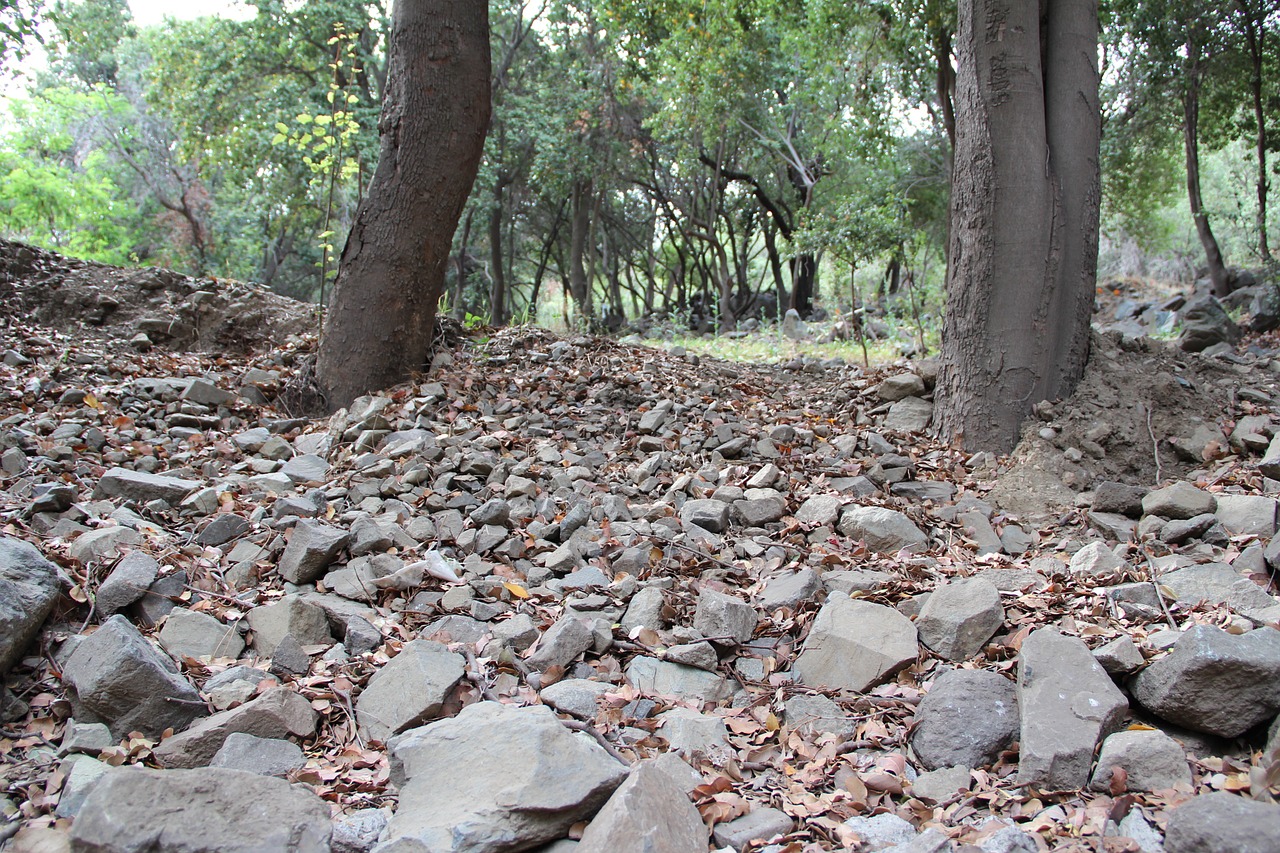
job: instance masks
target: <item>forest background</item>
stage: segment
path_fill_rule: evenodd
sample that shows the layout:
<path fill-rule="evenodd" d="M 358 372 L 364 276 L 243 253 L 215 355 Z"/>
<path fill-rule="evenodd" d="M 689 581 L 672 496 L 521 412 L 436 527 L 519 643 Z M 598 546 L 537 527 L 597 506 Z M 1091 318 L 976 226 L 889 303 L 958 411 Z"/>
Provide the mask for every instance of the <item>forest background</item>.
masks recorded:
<path fill-rule="evenodd" d="M 834 0 L 492 0 L 493 114 L 481 171 L 455 236 L 443 310 L 476 323 L 528 322 L 612 332 L 659 317 L 679 330 L 728 331 L 794 307 L 806 318 L 857 312 L 901 350 L 934 348 L 943 301 L 953 117 L 955 7 L 945 0 L 897 0 L 851 4 Z M 211 16 L 139 27 L 124 0 L 6 0 L 0 9 L 7 83 L 0 138 L 0 234 L 88 259 L 260 282 L 280 293 L 323 304 L 336 274 L 336 259 L 376 163 L 389 4 L 328 0 L 248 3 L 242 20 Z M 1100 277 L 1187 282 L 1208 272 L 1192 204 L 1211 226 L 1229 266 L 1256 267 L 1274 264 L 1267 208 L 1280 113 L 1280 1 L 1115 0 L 1102 3 L 1103 202 Z"/>

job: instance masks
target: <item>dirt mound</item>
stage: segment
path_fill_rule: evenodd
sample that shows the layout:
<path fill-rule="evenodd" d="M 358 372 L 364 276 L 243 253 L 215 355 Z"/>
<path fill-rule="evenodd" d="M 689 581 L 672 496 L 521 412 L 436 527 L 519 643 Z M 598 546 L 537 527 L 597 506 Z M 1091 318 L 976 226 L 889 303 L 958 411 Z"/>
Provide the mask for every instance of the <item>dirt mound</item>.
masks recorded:
<path fill-rule="evenodd" d="M 73 336 L 78 334 L 134 341 L 141 350 L 153 345 L 196 352 L 248 353 L 290 336 L 304 333 L 313 326 L 313 308 L 247 283 L 209 277 L 195 278 L 158 268 L 125 269 L 74 259 L 19 243 L 0 240 L 0 318 L 24 318 Z"/>

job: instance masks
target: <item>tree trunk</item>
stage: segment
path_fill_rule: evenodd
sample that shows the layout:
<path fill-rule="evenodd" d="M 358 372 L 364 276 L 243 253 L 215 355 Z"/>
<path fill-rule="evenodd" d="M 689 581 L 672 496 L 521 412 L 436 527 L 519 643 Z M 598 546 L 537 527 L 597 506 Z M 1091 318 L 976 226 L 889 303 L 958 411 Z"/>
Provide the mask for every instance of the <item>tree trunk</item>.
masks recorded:
<path fill-rule="evenodd" d="M 433 337 L 435 315 L 454 232 L 478 169 L 490 115 L 490 63 L 487 4 L 463 0 L 397 0 L 388 41 L 388 82 L 380 123 L 381 150 L 379 164 L 342 253 L 329 321 L 317 358 L 317 378 L 331 408 L 347 405 L 357 396 L 403 381 L 412 371 L 422 369 Z"/>
<path fill-rule="evenodd" d="M 942 369 L 937 392 L 938 428 L 969 449 L 1010 450 L 1017 441 L 1021 424 L 1036 401 L 1068 396 L 1084 369 L 1096 267 L 1098 215 L 1098 143 L 1097 0 L 1045 0 L 1043 23 L 1039 4 L 1007 0 L 960 0 L 957 46 L 956 140 Z"/>
<path fill-rule="evenodd" d="M 789 308 L 796 310 L 802 318 L 808 317 L 812 310 L 812 306 L 817 267 L 814 256 L 810 253 L 803 253 L 798 255 L 791 261 L 792 279 L 792 288 L 789 303 Z"/>
<path fill-rule="evenodd" d="M 1200 177 L 1198 126 L 1200 92 L 1203 73 L 1203 59 L 1201 46 L 1193 30 L 1186 43 L 1186 59 L 1183 95 L 1184 119 L 1184 141 L 1187 185 L 1189 204 L 1198 237 L 1206 256 L 1206 262 L 1215 295 L 1221 298 L 1230 294 L 1230 283 L 1220 247 L 1212 230 L 1207 212 L 1204 208 Z"/>
<path fill-rule="evenodd" d="M 1267 152 L 1268 137 L 1266 128 L 1263 89 L 1263 82 L 1265 47 L 1263 40 L 1266 33 L 1265 20 L 1256 19 L 1254 11 L 1245 0 L 1237 0 L 1237 6 L 1243 18 L 1251 64 L 1250 86 L 1256 131 L 1255 137 L 1257 177 L 1256 182 L 1257 203 L 1256 216 L 1259 257 L 1264 262 L 1271 259 L 1269 242 L 1267 205 L 1268 199 Z"/>
<path fill-rule="evenodd" d="M 592 311 L 591 300 L 591 290 L 586 261 L 587 246 L 591 222 L 591 181 L 579 181 L 574 184 L 571 201 L 572 208 L 571 217 L 569 272 L 569 292 L 580 314 L 585 317 L 590 317 Z"/>
<path fill-rule="evenodd" d="M 451 309 L 454 319 L 461 321 L 465 315 L 464 299 L 467 274 L 466 266 L 467 248 L 470 237 L 474 215 L 474 209 L 468 211 L 464 221 L 460 243 L 456 258 L 456 275 Z"/>
<path fill-rule="evenodd" d="M 502 243 L 502 225 L 503 199 L 505 183 L 500 175 L 495 182 L 493 202 L 490 213 L 489 232 L 491 275 L 490 306 L 490 324 L 494 326 L 503 326 L 507 323 L 506 307 L 507 295 Z"/>

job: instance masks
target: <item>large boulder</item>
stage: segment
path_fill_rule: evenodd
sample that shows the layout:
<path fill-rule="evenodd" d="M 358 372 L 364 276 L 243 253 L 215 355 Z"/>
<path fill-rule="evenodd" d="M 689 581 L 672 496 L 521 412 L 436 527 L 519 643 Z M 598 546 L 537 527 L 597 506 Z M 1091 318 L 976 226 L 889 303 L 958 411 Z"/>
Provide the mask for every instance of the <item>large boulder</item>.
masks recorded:
<path fill-rule="evenodd" d="M 978 654 L 986 643 L 1003 623 L 1005 616 L 998 589 L 990 581 L 980 577 L 955 579 L 936 588 L 923 607 L 916 621 L 916 626 L 921 642 L 938 655 L 951 661 L 963 661 Z"/>
<path fill-rule="evenodd" d="M 35 638 L 57 599 L 59 588 L 56 566 L 44 558 L 38 549 L 25 541 L 9 537 L 0 537 L 0 676 L 8 672 L 22 657 L 26 649 Z"/>
<path fill-rule="evenodd" d="M 584 832 L 579 847 L 585 853 L 596 851 L 611 853 L 703 853 L 707 848 L 707 830 L 699 813 L 682 788 L 666 770 L 651 760 L 635 765 L 627 779 L 612 795 Z"/>
<path fill-rule="evenodd" d="M 505 853 L 530 849 L 564 836 L 572 824 L 593 815 L 627 776 L 627 770 L 591 739 L 570 733 L 547 706 L 519 707 L 485 701 L 468 706 L 458 716 L 407 732 L 391 740 L 392 778 L 401 785 L 399 807 L 389 826 L 390 839 L 379 851 L 432 851 L 436 853 Z"/>
<path fill-rule="evenodd" d="M 356 703 L 357 720 L 369 738 L 385 742 L 393 735 L 423 724 L 439 716 L 450 692 L 464 676 L 465 662 L 461 655 L 450 652 L 444 645 L 428 640 L 416 640 L 406 644 L 398 655 L 372 677 Z"/>
<path fill-rule="evenodd" d="M 156 771 L 131 767 L 112 770 L 96 784 L 83 805 L 71 829 L 70 846 L 72 853 L 255 853 L 286 850 L 292 853 L 329 853 L 331 829 L 329 809 L 325 802 L 303 786 L 292 785 L 282 779 L 222 768 Z"/>
<path fill-rule="evenodd" d="M 302 519 L 297 522 L 278 564 L 277 571 L 284 579 L 296 584 L 310 584 L 325 571 L 349 540 L 349 534 L 344 530 L 310 519 Z"/>
<path fill-rule="evenodd" d="M 1158 730 L 1139 730 L 1121 731 L 1109 736 L 1103 743 L 1090 785 L 1093 790 L 1108 791 L 1116 768 L 1125 771 L 1125 790 L 1151 792 L 1171 788 L 1177 785 L 1191 786 L 1192 778 L 1185 751 L 1172 737 Z"/>
<path fill-rule="evenodd" d="M 1081 640 L 1063 635 L 1051 628 L 1041 628 L 1031 633 L 1023 642 L 1019 658 L 1018 681 L 1021 732 L 1018 784 L 1033 785 L 1043 790 L 1056 791 L 1081 789 L 1088 783 L 1095 749 L 1101 740 L 1119 728 L 1128 709 L 1127 700 Z"/>
<path fill-rule="evenodd" d="M 1165 853 L 1275 853 L 1280 847 L 1280 806 L 1272 803 L 1256 802 L 1225 792 L 1214 792 L 1194 797 L 1173 810 L 1169 816 L 1165 839 Z"/>
<path fill-rule="evenodd" d="M 912 748 L 922 765 L 929 769 L 957 766 L 976 768 L 992 764 L 1018 737 L 1020 725 L 1016 692 L 1013 682 L 997 673 L 979 670 L 952 670 L 937 677 L 917 709 L 911 742 Z"/>
<path fill-rule="evenodd" d="M 181 675 L 173 661 L 150 644 L 125 617 L 118 615 L 110 618 L 93 633 L 77 644 L 63 671 L 63 681 L 68 690 L 76 719 L 83 722 L 101 722 L 108 725 L 114 737 L 120 738 L 134 730 L 151 737 L 159 737 L 168 727 L 179 731 L 207 712 L 196 689 Z"/>
<path fill-rule="evenodd" d="M 1170 654 L 1155 661 L 1132 679 L 1131 691 L 1136 700 L 1157 716 L 1184 727 L 1225 737 L 1235 737 L 1275 715 L 1280 709 L 1280 631 L 1270 628 L 1260 628 L 1241 635 L 1233 635 L 1213 626 L 1201 625 L 1187 630 L 1178 640 Z"/>
<path fill-rule="evenodd" d="M 861 692 L 883 681 L 915 661 L 918 653 L 917 630 L 910 620 L 893 608 L 865 601 L 856 601 L 844 595 L 832 595 L 820 610 L 811 627 L 802 652 L 794 663 L 797 681 L 807 686 L 849 690 Z"/>

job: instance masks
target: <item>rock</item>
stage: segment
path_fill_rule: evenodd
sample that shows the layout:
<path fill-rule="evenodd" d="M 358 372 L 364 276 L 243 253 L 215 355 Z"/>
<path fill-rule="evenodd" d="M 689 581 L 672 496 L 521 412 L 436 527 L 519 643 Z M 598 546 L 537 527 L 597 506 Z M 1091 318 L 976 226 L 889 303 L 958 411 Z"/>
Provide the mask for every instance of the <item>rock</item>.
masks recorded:
<path fill-rule="evenodd" d="M 659 630 L 665 625 L 662 615 L 665 605 L 665 599 L 661 588 L 654 586 L 642 588 L 634 595 L 620 623 L 623 631 L 629 634 L 634 630 L 641 628 Z"/>
<path fill-rule="evenodd" d="M 275 647 L 272 652 L 269 671 L 274 675 L 283 678 L 298 678 L 306 675 L 310 672 L 311 657 L 291 634 L 286 634 Z"/>
<path fill-rule="evenodd" d="M 1185 352 L 1201 352 L 1219 343 L 1236 344 L 1241 338 L 1241 330 L 1231 319 L 1221 302 L 1211 295 L 1206 295 L 1193 300 L 1181 310 L 1182 330 L 1178 339 L 1178 346 Z"/>
<path fill-rule="evenodd" d="M 999 592 L 990 581 L 977 577 L 955 579 L 936 588 L 922 609 L 915 623 L 920 641 L 927 647 L 942 657 L 954 661 L 963 661 L 977 655 L 1004 621 L 1004 610 L 1001 604 Z"/>
<path fill-rule="evenodd" d="M 59 769 L 66 777 L 55 813 L 57 817 L 65 818 L 76 817 L 88 796 L 99 781 L 112 769 L 110 765 L 84 755 L 74 755 L 62 763 Z"/>
<path fill-rule="evenodd" d="M 674 708 L 658 715 L 661 736 L 667 739 L 671 750 L 686 756 L 695 753 L 707 754 L 716 748 L 723 747 L 727 739 L 728 733 L 724 720 L 718 716 L 702 713 L 686 708 Z"/>
<path fill-rule="evenodd" d="M 802 321 L 798 312 L 796 309 L 789 309 L 784 316 L 782 327 L 782 332 L 784 336 L 790 340 L 803 340 L 807 335 L 807 325 Z"/>
<path fill-rule="evenodd" d="M 346 531 L 312 519 L 300 519 L 295 526 L 277 567 L 277 572 L 286 580 L 296 584 L 310 584 L 325 571 L 348 541 L 349 537 Z"/>
<path fill-rule="evenodd" d="M 191 768 L 208 765 L 231 734 L 242 733 L 262 738 L 307 737 L 314 733 L 317 716 L 307 700 L 288 688 L 277 687 L 268 690 L 246 704 L 215 714 L 200 721 L 189 729 L 164 740 L 154 750 L 155 759 L 168 768 Z"/>
<path fill-rule="evenodd" d="M 968 767 L 956 766 L 943 768 L 919 774 L 911 783 L 910 791 L 911 795 L 923 800 L 941 803 L 951 798 L 958 792 L 970 789 L 971 772 Z"/>
<path fill-rule="evenodd" d="M 1131 792 L 1154 792 L 1182 785 L 1190 789 L 1192 778 L 1184 749 L 1170 736 L 1158 730 L 1133 730 L 1117 732 L 1104 740 L 1090 784 L 1091 790 L 1107 792 L 1111 784 L 1114 768 L 1121 768 L 1127 773 L 1124 789 Z"/>
<path fill-rule="evenodd" d="M 1140 518 L 1143 513 L 1143 499 L 1147 493 L 1146 489 L 1137 486 L 1111 481 L 1102 481 L 1095 489 L 1091 509 L 1096 513 L 1118 514 L 1134 519 Z"/>
<path fill-rule="evenodd" d="M 748 847 L 752 841 L 766 841 L 776 836 L 791 832 L 794 828 L 794 820 L 781 810 L 769 807 L 756 807 L 746 814 L 727 822 L 716 825 L 713 832 L 713 841 L 722 848 L 729 847 L 739 851 Z"/>
<path fill-rule="evenodd" d="M 903 373 L 888 377 L 877 386 L 876 391 L 877 396 L 884 402 L 894 402 L 909 397 L 922 397 L 926 390 L 924 380 L 915 373 Z"/>
<path fill-rule="evenodd" d="M 1280 805 L 1253 801 L 1225 792 L 1213 792 L 1194 797 L 1172 810 L 1169 816 L 1165 838 L 1165 853 L 1275 853 L 1280 835 Z"/>
<path fill-rule="evenodd" d="M 815 495 L 810 497 L 800 506 L 795 515 L 796 522 L 818 526 L 830 526 L 835 524 L 843 507 L 843 503 L 839 497 L 834 495 Z"/>
<path fill-rule="evenodd" d="M 1280 600 L 1266 593 L 1261 587 L 1239 574 L 1230 566 L 1218 563 L 1207 563 L 1187 567 L 1162 575 L 1161 586 L 1171 590 L 1178 601 L 1193 604 L 1203 602 L 1226 605 L 1237 613 L 1260 623 L 1280 621 Z"/>
<path fill-rule="evenodd" d="M 180 505 L 182 500 L 201 486 L 200 482 L 117 467 L 109 470 L 101 477 L 95 490 L 95 497 L 118 497 L 144 504 L 154 500 L 162 500 L 174 507 Z"/>
<path fill-rule="evenodd" d="M 781 608 L 794 608 L 803 603 L 814 599 L 823 590 L 822 579 L 814 569 L 804 568 L 798 571 L 789 573 L 770 579 L 760 594 L 760 604 L 768 613 Z"/>
<path fill-rule="evenodd" d="M 391 740 L 393 780 L 400 784 L 400 802 L 389 828 L 388 849 L 497 853 L 526 849 L 564 837 L 572 824 L 595 813 L 627 776 L 627 770 L 589 738 L 570 733 L 546 706 L 518 707 L 484 701 L 465 707 L 458 716 L 415 729 Z"/>
<path fill-rule="evenodd" d="M 72 719 L 67 722 L 59 748 L 59 753 L 64 754 L 81 752 L 95 755 L 116 745 L 117 741 L 111 734 L 109 729 L 105 724 L 95 723 L 83 723 Z"/>
<path fill-rule="evenodd" d="M 1216 499 L 1212 494 L 1199 489 L 1184 481 L 1179 481 L 1167 487 L 1150 492 L 1142 499 L 1143 514 L 1156 516 L 1166 520 L 1189 519 L 1202 514 L 1213 513 L 1216 507 Z"/>
<path fill-rule="evenodd" d="M 264 670 L 241 665 L 232 667 L 208 679 L 205 683 L 203 691 L 215 710 L 222 711 L 237 705 L 241 705 L 255 697 L 260 683 L 270 677 Z"/>
<path fill-rule="evenodd" d="M 835 702 L 820 694 L 795 694 L 785 702 L 785 719 L 788 726 L 806 735 L 829 733 L 839 736 L 846 736 L 854 734 L 857 727 L 856 720 L 849 715 Z"/>
<path fill-rule="evenodd" d="M 897 511 L 871 506 L 856 506 L 844 511 L 838 526 L 839 532 L 847 537 L 864 541 L 871 550 L 882 552 L 895 552 L 904 548 L 922 549 L 927 547 L 928 540 L 924 533 L 905 515 Z"/>
<path fill-rule="evenodd" d="M 169 728 L 180 730 L 207 712 L 198 693 L 178 672 L 172 661 L 158 652 L 123 616 L 117 615 L 107 620 L 95 632 L 78 643 L 65 666 L 63 677 L 77 720 L 106 723 L 117 738 L 138 730 L 150 737 L 157 737 Z"/>
<path fill-rule="evenodd" d="M 1145 663 L 1145 659 L 1135 642 L 1129 636 L 1123 635 L 1093 650 L 1093 655 L 1108 673 L 1113 676 L 1127 675 L 1135 671 Z"/>
<path fill-rule="evenodd" d="M 295 594 L 285 596 L 274 604 L 256 607 L 250 610 L 246 617 L 248 624 L 254 635 L 251 645 L 262 656 L 269 657 L 285 635 L 292 635 L 300 645 L 329 645 L 334 641 L 329 632 L 327 615 L 324 610 Z"/>
<path fill-rule="evenodd" d="M 58 570 L 54 564 L 45 559 L 38 549 L 23 540 L 0 536 L 0 676 L 4 675 L 22 658 L 56 603 L 59 592 Z"/>
<path fill-rule="evenodd" d="M 1073 555 L 1068 565 L 1068 570 L 1074 575 L 1093 579 L 1109 577 L 1127 568 L 1127 564 L 1102 542 L 1095 540 L 1081 548 Z"/>
<path fill-rule="evenodd" d="M 732 695 L 733 689 L 725 679 L 715 674 L 697 668 L 655 659 L 650 657 L 635 657 L 627 667 L 625 672 L 628 680 L 639 692 L 648 696 L 669 696 L 696 701 L 702 703 L 723 701 Z"/>
<path fill-rule="evenodd" d="M 1262 458 L 1257 465 L 1259 472 L 1272 479 L 1280 479 L 1280 433 L 1277 433 L 1271 440 L 1269 445 Z"/>
<path fill-rule="evenodd" d="M 331 853 L 369 853 L 384 836 L 389 825 L 390 809 L 365 808 L 349 813 L 334 821 L 331 843 Z"/>
<path fill-rule="evenodd" d="M 742 525 L 746 527 L 761 527 L 781 520 L 786 515 L 786 505 L 784 499 L 780 496 L 769 496 L 746 500 L 738 500 L 733 503 L 733 511 Z"/>
<path fill-rule="evenodd" d="M 534 649 L 533 653 L 526 658 L 526 663 L 531 668 L 543 672 L 553 666 L 566 667 L 594 645 L 594 636 L 590 627 L 576 616 L 565 615 L 543 633 Z"/>
<path fill-rule="evenodd" d="M 797 681 L 808 686 L 850 690 L 862 692 L 916 661 L 918 652 L 916 627 L 905 616 L 890 607 L 863 601 L 855 601 L 843 595 L 832 595 L 825 603 L 812 624 L 802 652 L 794 664 Z"/>
<path fill-rule="evenodd" d="M 1130 686 L 1134 698 L 1146 708 L 1161 718 L 1183 727 L 1224 737 L 1235 737 L 1280 712 L 1280 631 L 1270 628 L 1260 628 L 1241 635 L 1233 635 L 1213 626 L 1197 625 L 1182 634 L 1169 655 L 1154 661 L 1133 679 Z"/>
<path fill-rule="evenodd" d="M 281 466 L 280 471 L 290 481 L 295 484 L 322 483 L 327 479 L 331 466 L 323 457 L 315 454 L 301 454 L 290 459 Z"/>
<path fill-rule="evenodd" d="M 95 605 L 100 616 L 105 617 L 112 615 L 134 603 L 144 595 L 157 578 L 160 565 L 150 556 L 136 550 L 125 555 L 98 588 Z"/>
<path fill-rule="evenodd" d="M 262 738 L 249 734 L 236 732 L 229 735 L 211 761 L 210 766 L 242 771 L 257 775 L 285 777 L 289 772 L 305 767 L 306 759 L 301 749 L 295 744 L 287 740 L 275 738 Z"/>
<path fill-rule="evenodd" d="M 642 761 L 633 768 L 629 776 L 617 789 L 589 824 L 580 841 L 579 848 L 583 853 L 704 853 L 707 847 L 707 831 L 699 813 L 686 794 L 667 771 L 650 761 Z"/>
<path fill-rule="evenodd" d="M 125 526 L 116 525 L 103 527 L 80 534 L 71 545 L 69 552 L 73 559 L 82 564 L 86 564 L 105 559 L 121 551 L 131 547 L 140 547 L 143 543 L 143 538 L 137 531 Z"/>
<path fill-rule="evenodd" d="M 328 805 L 308 790 L 279 779 L 220 768 L 156 771 L 131 767 L 112 770 L 94 787 L 71 828 L 72 853 L 137 853 L 144 850 L 189 853 L 261 853 L 270 849 L 295 853 L 328 853 L 331 831 Z"/>
<path fill-rule="evenodd" d="M 197 658 L 238 658 L 245 648 L 244 641 L 234 626 L 224 624 L 206 613 L 176 607 L 166 618 L 157 638 L 164 649 L 178 660 L 184 657 Z"/>
<path fill-rule="evenodd" d="M 196 542 L 202 545 L 218 547 L 238 538 L 248 532 L 251 526 L 250 522 L 242 516 L 232 513 L 224 513 L 218 515 L 207 525 L 200 532 L 196 537 Z"/>
<path fill-rule="evenodd" d="M 462 656 L 448 651 L 446 646 L 427 640 L 414 640 L 404 645 L 400 653 L 374 674 L 356 702 L 357 721 L 369 739 L 386 742 L 394 735 L 423 724 L 439 716 L 450 693 L 464 676 L 466 663 Z"/>
<path fill-rule="evenodd" d="M 845 821 L 844 825 L 857 833 L 863 845 L 857 849 L 868 851 L 878 851 L 885 850 L 899 844 L 909 843 L 916 837 L 916 829 L 911 823 L 891 813 L 882 813 L 871 817 L 855 816 Z"/>
<path fill-rule="evenodd" d="M 680 519 L 687 529 L 691 524 L 700 527 L 713 533 L 720 533 L 728 529 L 730 513 L 730 505 L 722 501 L 711 499 L 693 499 L 685 502 L 680 511 Z"/>
<path fill-rule="evenodd" d="M 715 671 L 719 664 L 719 657 L 711 643 L 702 641 L 669 647 L 663 654 L 663 660 L 686 665 L 709 671 Z"/>
<path fill-rule="evenodd" d="M 540 692 L 541 699 L 557 710 L 577 717 L 589 719 L 594 718 L 598 710 L 598 701 L 604 695 L 617 688 L 607 683 L 582 679 L 565 679 L 543 688 Z"/>
<path fill-rule="evenodd" d="M 950 670 L 937 677 L 917 709 L 911 744 L 920 763 L 930 770 L 958 766 L 978 768 L 992 764 L 1020 735 L 1020 720 L 1016 691 L 1012 682 L 997 673 L 979 670 Z"/>
<path fill-rule="evenodd" d="M 744 643 L 750 640 L 756 626 L 758 618 L 754 608 L 732 596 L 704 588 L 699 595 L 692 627 L 704 637 L 715 640 L 723 644 Z"/>
<path fill-rule="evenodd" d="M 1078 790 L 1088 783 L 1094 751 L 1101 740 L 1120 726 L 1128 709 L 1127 701 L 1081 640 L 1065 636 L 1050 628 L 1034 630 L 1024 641 L 1019 655 L 1018 692 L 1021 731 L 1018 783 L 1049 791 Z"/>
<path fill-rule="evenodd" d="M 903 432 L 923 432 L 927 430 L 931 421 L 933 413 L 933 403 L 917 397 L 907 397 L 891 404 L 889 411 L 883 422 L 884 430 Z"/>
<path fill-rule="evenodd" d="M 1232 536 L 1251 535 L 1269 539 L 1277 533 L 1277 508 L 1278 502 L 1275 498 L 1259 495 L 1235 495 L 1225 494 L 1217 496 L 1215 514 L 1225 530 Z"/>

